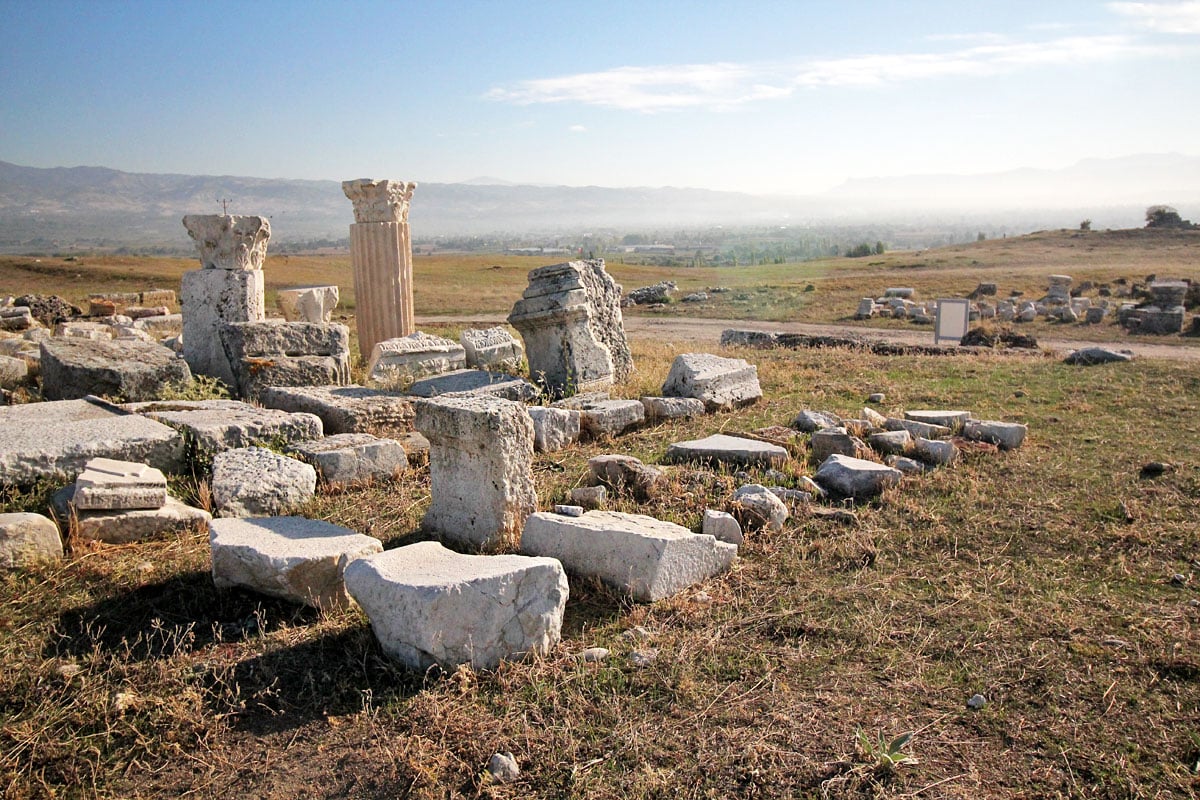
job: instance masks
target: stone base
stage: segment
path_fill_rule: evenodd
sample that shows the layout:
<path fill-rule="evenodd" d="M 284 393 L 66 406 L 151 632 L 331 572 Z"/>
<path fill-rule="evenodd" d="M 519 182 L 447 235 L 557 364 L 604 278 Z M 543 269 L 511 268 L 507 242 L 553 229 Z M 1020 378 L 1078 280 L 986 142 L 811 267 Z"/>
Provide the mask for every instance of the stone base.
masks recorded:
<path fill-rule="evenodd" d="M 154 509 L 74 511 L 73 524 L 74 535 L 82 540 L 118 544 L 156 540 L 176 536 L 185 536 L 206 530 L 211 517 L 207 511 L 189 506 L 170 496 L 162 507 Z M 52 496 L 51 505 L 62 520 L 72 520 L 72 510 L 75 488 L 72 484 Z"/>
<path fill-rule="evenodd" d="M 216 377 L 231 387 L 235 385 L 234 375 L 222 343 L 220 328 L 223 323 L 261 321 L 265 316 L 264 283 L 263 272 L 259 269 L 201 269 L 184 273 L 181 280 L 180 300 L 182 312 L 183 355 L 193 373 Z"/>
<path fill-rule="evenodd" d="M 295 455 L 313 466 L 322 480 L 331 484 L 349 484 L 374 479 L 390 479 L 407 469 L 408 463 L 404 449 L 399 442 L 363 433 L 330 436 L 301 443 L 294 448 Z"/>
<path fill-rule="evenodd" d="M 420 401 L 417 406 L 416 428 L 430 440 L 431 504 L 421 525 L 451 542 L 468 547 L 486 547 L 519 532 L 527 515 L 536 509 L 537 501 L 532 475 L 533 423 L 522 405 L 513 402 L 487 397 L 453 397 Z"/>

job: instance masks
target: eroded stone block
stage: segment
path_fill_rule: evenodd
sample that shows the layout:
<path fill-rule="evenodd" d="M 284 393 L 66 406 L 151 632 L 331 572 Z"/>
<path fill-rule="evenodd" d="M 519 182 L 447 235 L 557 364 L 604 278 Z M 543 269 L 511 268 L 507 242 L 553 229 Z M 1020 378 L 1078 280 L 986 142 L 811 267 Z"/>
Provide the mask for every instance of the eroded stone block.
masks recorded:
<path fill-rule="evenodd" d="M 298 460 L 282 456 L 260 447 L 244 447 L 218 453 L 213 459 L 211 484 L 214 510 L 222 517 L 257 517 L 284 514 L 304 504 L 315 495 L 316 473 L 313 466 Z"/>
<path fill-rule="evenodd" d="M 741 359 L 731 359 L 703 353 L 691 353 L 677 356 L 662 387 L 662 395 L 676 397 L 691 397 L 701 400 L 709 411 L 725 410 L 754 403 L 763 396 L 758 380 L 756 367 Z"/>

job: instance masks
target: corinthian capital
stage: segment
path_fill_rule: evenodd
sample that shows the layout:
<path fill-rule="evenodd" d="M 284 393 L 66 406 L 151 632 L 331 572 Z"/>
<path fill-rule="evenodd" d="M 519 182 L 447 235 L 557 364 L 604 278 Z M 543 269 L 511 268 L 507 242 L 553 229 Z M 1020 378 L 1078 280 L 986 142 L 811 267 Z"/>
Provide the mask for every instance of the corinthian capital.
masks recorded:
<path fill-rule="evenodd" d="M 388 180 L 358 179 L 342 182 L 343 191 L 353 204 L 356 222 L 407 222 L 410 202 L 417 185 L 417 183 Z"/>
<path fill-rule="evenodd" d="M 269 220 L 260 216 L 220 215 L 188 215 L 183 218 L 183 224 L 196 245 L 203 268 L 235 270 L 262 269 L 271 232 Z"/>

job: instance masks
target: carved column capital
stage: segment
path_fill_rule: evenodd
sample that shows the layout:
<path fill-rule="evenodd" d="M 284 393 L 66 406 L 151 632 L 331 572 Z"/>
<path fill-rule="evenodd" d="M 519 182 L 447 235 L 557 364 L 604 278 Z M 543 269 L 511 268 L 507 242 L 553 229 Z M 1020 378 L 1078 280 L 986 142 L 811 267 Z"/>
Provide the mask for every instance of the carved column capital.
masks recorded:
<path fill-rule="evenodd" d="M 261 269 L 264 264 L 267 246 L 271 233 L 270 223 L 266 218 L 259 216 L 225 215 L 186 215 L 182 221 L 189 235 L 195 242 L 203 268 L 212 269 L 243 270 Z"/>
<path fill-rule="evenodd" d="M 410 202 L 417 185 L 415 182 L 407 182 L 388 180 L 358 179 L 343 182 L 342 187 L 345 194 L 353 203 L 355 219 L 356 223 L 377 222 L 407 222 Z"/>

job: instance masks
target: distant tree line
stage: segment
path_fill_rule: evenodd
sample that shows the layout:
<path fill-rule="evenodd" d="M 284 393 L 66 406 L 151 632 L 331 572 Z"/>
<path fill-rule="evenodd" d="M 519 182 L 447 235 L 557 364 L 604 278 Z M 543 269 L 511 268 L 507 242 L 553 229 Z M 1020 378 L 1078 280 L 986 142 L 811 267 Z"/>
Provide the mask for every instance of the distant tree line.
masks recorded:
<path fill-rule="evenodd" d="M 1192 229 L 1198 227 L 1188 220 L 1182 219 L 1176 208 L 1166 205 L 1152 205 L 1145 210 L 1146 228 L 1165 229 Z"/>

